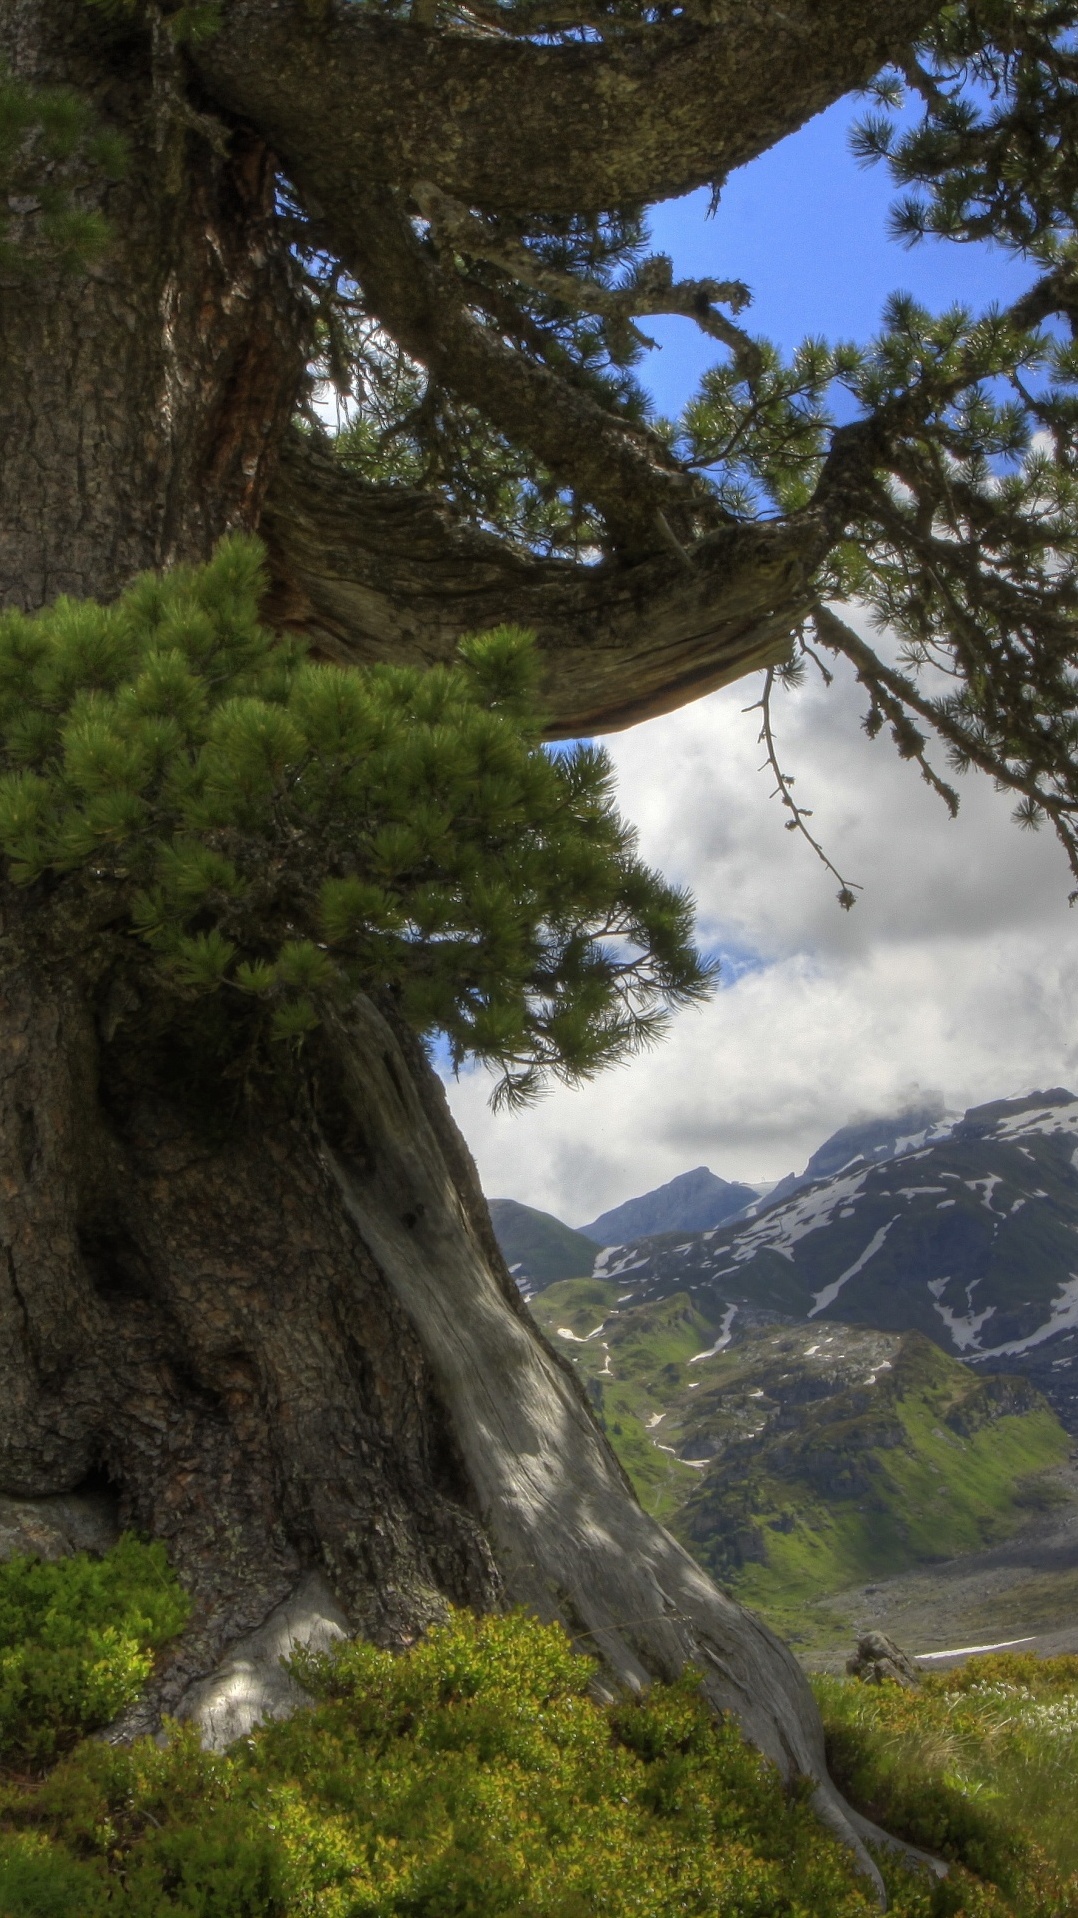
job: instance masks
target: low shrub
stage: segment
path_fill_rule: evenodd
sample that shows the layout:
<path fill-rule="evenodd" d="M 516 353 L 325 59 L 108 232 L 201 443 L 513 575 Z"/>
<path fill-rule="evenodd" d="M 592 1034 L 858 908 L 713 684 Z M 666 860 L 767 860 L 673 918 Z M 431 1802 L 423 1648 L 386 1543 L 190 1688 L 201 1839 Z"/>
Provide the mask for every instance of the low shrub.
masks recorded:
<path fill-rule="evenodd" d="M 574 1653 L 563 1631 L 519 1615 L 482 1619 L 460 1612 L 403 1656 L 359 1642 L 293 1662 L 315 1706 L 218 1754 L 203 1752 L 192 1728 L 173 1725 L 163 1746 L 144 1739 L 125 1749 L 77 1736 L 115 1711 L 142 1683 L 155 1647 L 182 1624 L 187 1606 L 158 1549 L 126 1538 L 106 1560 L 12 1565 L 0 1570 L 0 1640 L 10 1681 L 4 1694 L 7 1782 L 0 1785 L 0 1918 L 528 1918 L 870 1918 L 877 1905 L 849 1854 L 813 1816 L 806 1788 L 785 1789 L 775 1770 L 708 1709 L 694 1676 L 603 1706 L 590 1695 L 594 1663 Z M 821 1682 L 835 1764 L 852 1796 L 887 1823 L 957 1861 L 944 1883 L 881 1859 L 896 1918 L 1064 1918 L 1078 1903 L 1034 1835 L 983 1777 L 986 1751 L 1003 1752 L 1012 1718 L 1069 1752 L 1075 1676 L 1017 1662 L 928 1681 L 924 1693 Z M 42 1776 L 40 1762 L 75 1744 Z"/>
<path fill-rule="evenodd" d="M 1078 1913 L 1078 1828 L 1073 1811 L 1078 1795 L 1078 1657 L 1040 1660 L 1030 1655 L 994 1655 L 978 1657 L 949 1672 L 927 1675 L 918 1690 L 822 1677 L 813 1682 L 825 1721 L 831 1774 L 853 1803 L 886 1828 L 943 1857 L 955 1861 L 999 1887 L 1019 1918 L 1066 1918 Z"/>
<path fill-rule="evenodd" d="M 146 1918 L 181 1912 L 203 1918 L 548 1918 L 867 1918 L 877 1907 L 844 1848 L 817 1822 L 802 1791 L 786 1792 L 773 1768 L 745 1745 L 733 1724 L 714 1720 L 691 1677 L 606 1708 L 588 1694 L 595 1666 L 573 1653 L 564 1632 L 518 1615 L 480 1620 L 461 1612 L 403 1657 L 361 1643 L 295 1663 L 318 1704 L 287 1722 L 269 1725 L 223 1755 L 202 1752 L 192 1731 L 174 1726 L 166 1748 L 144 1740 L 125 1750 L 86 1741 L 33 1790 L 11 1788 L 0 1805 L 0 1913 L 6 1918 L 114 1913 Z M 932 1918 L 934 1893 L 911 1879 L 894 1905 L 907 1918 Z"/>
<path fill-rule="evenodd" d="M 0 1764 L 9 1767 L 41 1765 L 70 1747 L 83 1734 L 106 1723 L 138 1695 L 152 1668 L 154 1651 L 181 1628 L 188 1613 L 188 1600 L 169 1570 L 163 1548 L 125 1535 L 107 1557 L 94 1560 L 83 1553 L 55 1562 L 18 1557 L 0 1565 Z"/>

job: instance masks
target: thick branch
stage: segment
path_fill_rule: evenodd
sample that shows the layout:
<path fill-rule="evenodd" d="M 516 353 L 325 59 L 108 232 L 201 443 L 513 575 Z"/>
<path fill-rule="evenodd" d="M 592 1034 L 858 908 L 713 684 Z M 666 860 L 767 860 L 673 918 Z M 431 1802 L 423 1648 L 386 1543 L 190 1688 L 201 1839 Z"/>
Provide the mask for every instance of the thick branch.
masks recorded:
<path fill-rule="evenodd" d="M 939 11 L 938 0 L 802 0 L 721 7 L 713 25 L 663 23 L 621 41 L 544 45 L 386 21 L 342 0 L 314 9 L 304 0 L 231 0 L 220 32 L 199 45 L 192 56 L 215 104 L 252 122 L 271 142 L 307 204 L 332 228 L 346 219 L 359 180 L 405 185 L 426 178 L 473 206 L 529 214 L 591 211 L 672 196 L 717 179 L 769 147 L 843 94 L 863 85 Z"/>
<path fill-rule="evenodd" d="M 694 515 L 713 525 L 719 516 L 710 489 L 680 465 L 657 436 L 618 417 L 575 384 L 514 347 L 472 315 L 451 260 L 443 262 L 416 235 L 397 194 L 385 187 L 356 192 L 345 227 L 336 236 L 344 261 L 362 285 L 366 305 L 406 352 L 460 399 L 478 409 L 509 441 L 528 448 L 565 485 L 602 514 L 618 546 L 646 553 L 663 544 L 662 516 L 672 519 L 685 534 Z"/>
<path fill-rule="evenodd" d="M 752 298 L 742 282 L 718 282 L 710 279 L 674 281 L 671 260 L 662 254 L 649 257 L 632 277 L 615 286 L 549 267 L 525 245 L 494 235 L 484 222 L 428 181 L 413 187 L 413 197 L 430 223 L 439 245 L 447 242 L 473 257 L 504 268 L 518 282 L 563 303 L 572 310 L 598 315 L 627 329 L 640 346 L 654 344 L 633 323 L 634 317 L 646 315 L 678 315 L 692 319 L 705 333 L 731 348 L 751 373 L 759 368 L 760 354 L 753 340 L 714 309 L 722 303 L 738 313 Z"/>
<path fill-rule="evenodd" d="M 320 653 L 351 663 L 429 664 L 450 658 L 462 635 L 511 620 L 535 632 L 545 665 L 549 738 L 616 730 L 683 704 L 786 655 L 792 630 L 813 604 L 812 574 L 827 544 L 817 517 L 724 528 L 696 546 L 690 565 L 666 554 L 629 566 L 535 559 L 515 551 L 496 537 L 455 521 L 437 500 L 402 487 L 371 487 L 350 475 L 316 444 L 296 437 L 288 444 L 262 520 L 274 584 L 268 614 L 281 624 L 306 633 Z"/>

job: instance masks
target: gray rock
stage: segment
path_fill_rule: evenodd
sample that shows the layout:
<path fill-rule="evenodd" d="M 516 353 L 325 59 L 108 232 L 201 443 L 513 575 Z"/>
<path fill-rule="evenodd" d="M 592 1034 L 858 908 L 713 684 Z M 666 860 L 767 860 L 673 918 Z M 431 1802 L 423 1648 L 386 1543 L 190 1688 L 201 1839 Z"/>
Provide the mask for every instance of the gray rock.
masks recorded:
<path fill-rule="evenodd" d="M 23 1499 L 0 1495 L 0 1562 L 22 1555 L 54 1561 L 84 1550 L 98 1557 L 108 1551 L 120 1536 L 116 1500 L 104 1491 L 53 1495 L 36 1499 Z"/>
<path fill-rule="evenodd" d="M 868 1683 L 880 1683 L 887 1678 L 912 1689 L 919 1685 L 919 1670 L 908 1655 L 899 1648 L 895 1642 L 883 1633 L 872 1631 L 859 1638 L 856 1653 L 847 1661 L 846 1672 Z"/>

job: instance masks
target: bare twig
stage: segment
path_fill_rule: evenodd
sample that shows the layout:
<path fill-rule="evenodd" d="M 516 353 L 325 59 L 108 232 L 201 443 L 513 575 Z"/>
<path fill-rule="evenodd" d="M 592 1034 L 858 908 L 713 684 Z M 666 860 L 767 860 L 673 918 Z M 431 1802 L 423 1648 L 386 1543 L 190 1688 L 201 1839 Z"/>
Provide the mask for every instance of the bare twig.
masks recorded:
<path fill-rule="evenodd" d="M 785 823 L 788 831 L 801 833 L 820 861 L 839 883 L 838 901 L 843 910 L 849 911 L 856 903 L 856 893 L 862 889 L 860 884 L 846 879 L 827 855 L 820 843 L 805 823 L 812 815 L 811 809 L 802 808 L 794 798 L 791 790 L 794 780 L 784 772 L 779 761 L 771 719 L 771 699 L 775 678 L 775 667 L 769 667 L 766 672 L 763 692 L 759 700 L 744 710 L 762 712 L 762 721 L 759 741 L 766 745 L 767 759 L 777 781 L 774 796 L 779 797 L 789 816 Z"/>

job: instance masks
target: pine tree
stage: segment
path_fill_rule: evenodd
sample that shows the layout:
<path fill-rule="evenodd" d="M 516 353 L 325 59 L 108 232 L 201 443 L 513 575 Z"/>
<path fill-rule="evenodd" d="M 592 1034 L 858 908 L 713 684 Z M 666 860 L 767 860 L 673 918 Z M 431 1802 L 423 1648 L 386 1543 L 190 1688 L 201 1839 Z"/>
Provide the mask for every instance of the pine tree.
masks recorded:
<path fill-rule="evenodd" d="M 698 1662 L 708 1691 L 783 1768 L 816 1776 L 818 1806 L 859 1846 L 858 1828 L 827 1782 L 818 1718 L 793 1660 L 640 1512 L 565 1368 L 539 1342 L 500 1263 L 476 1180 L 423 1051 L 424 1032 L 501 1063 L 509 1096 L 526 1096 L 544 1072 L 584 1073 L 649 1035 L 660 1008 L 704 989 L 684 900 L 639 866 L 595 752 L 550 757 L 542 743 L 612 730 L 766 666 L 768 687 L 832 651 L 853 660 L 869 714 L 952 806 L 945 769 L 976 764 L 1013 793 L 1023 821 L 1053 825 L 1078 873 L 1075 770 L 1076 8 L 1040 0 L 790 0 L 782 7 L 634 0 L 10 0 L 0 15 L 0 606 L 0 839 L 5 853 L 0 1152 L 6 1262 L 0 1288 L 0 1492 L 32 1498 L 106 1475 L 128 1520 L 166 1544 L 195 1601 L 190 1626 L 125 1728 L 152 1727 L 163 1708 L 206 1712 L 226 1648 L 317 1572 L 362 1632 L 404 1644 L 451 1600 L 488 1608 L 519 1600 L 587 1635 L 616 1676 L 635 1682 Z M 649 202 L 725 178 L 831 102 L 867 89 L 858 157 L 892 169 L 903 237 L 989 238 L 1029 264 L 1029 292 L 1005 311 L 931 313 L 897 298 L 867 345 L 809 341 L 789 359 L 753 334 L 748 290 L 734 281 L 682 281 L 646 245 Z M 679 422 L 655 420 L 634 372 L 654 313 L 690 316 L 715 344 L 715 365 Z M 867 607 L 900 646 L 872 647 L 848 609 Z"/>

